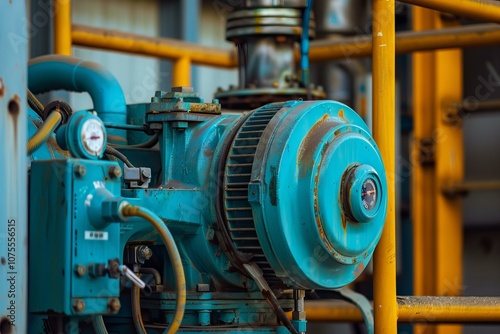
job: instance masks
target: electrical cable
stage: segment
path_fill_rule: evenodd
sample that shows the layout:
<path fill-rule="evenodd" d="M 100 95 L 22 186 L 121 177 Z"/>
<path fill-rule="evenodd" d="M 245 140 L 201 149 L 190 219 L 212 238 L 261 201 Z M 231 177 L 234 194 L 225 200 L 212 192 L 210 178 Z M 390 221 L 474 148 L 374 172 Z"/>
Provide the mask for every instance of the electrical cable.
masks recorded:
<path fill-rule="evenodd" d="M 97 315 L 92 317 L 92 326 L 96 334 L 108 334 L 102 315 Z"/>
<path fill-rule="evenodd" d="M 120 210 L 124 217 L 139 217 L 144 219 L 150 223 L 157 231 L 161 237 L 166 247 L 170 260 L 172 264 L 175 278 L 176 295 L 176 304 L 174 317 L 172 321 L 165 332 L 167 334 L 174 334 L 180 327 L 184 314 L 186 302 L 186 285 L 182 261 L 174 239 L 168 228 L 159 217 L 148 209 L 138 206 L 126 205 Z M 139 310 L 139 312 L 132 312 L 140 314 L 140 290 L 134 293 L 134 286 L 131 294 L 134 301 L 134 296 L 137 298 L 136 305 Z M 142 317 L 138 316 L 136 320 L 134 316 L 134 324 L 137 320 L 136 328 L 141 330 L 145 327 L 142 321 Z"/>
<path fill-rule="evenodd" d="M 62 120 L 62 116 L 61 113 L 56 111 L 51 113 L 43 124 L 32 137 L 28 140 L 27 147 L 27 154 L 30 155 L 35 151 L 43 144 L 47 141 L 54 131 L 60 124 Z"/>
<path fill-rule="evenodd" d="M 157 144 L 159 140 L 159 133 L 155 133 L 155 135 L 146 141 L 142 143 L 133 145 L 120 145 L 110 144 L 115 148 L 119 148 L 117 149 L 123 148 L 121 149 L 136 148 L 151 148 Z"/>
<path fill-rule="evenodd" d="M 33 109 L 43 120 L 43 116 L 44 106 L 35 96 L 28 88 L 27 90 L 27 98 L 28 104 L 32 110 Z"/>
<path fill-rule="evenodd" d="M 134 284 L 132 285 L 131 296 L 131 300 L 132 312 L 133 322 L 137 333 L 140 334 L 147 334 L 147 332 L 144 326 L 140 305 L 140 294 L 141 292 L 139 287 Z M 138 276 L 140 276 L 139 273 Z"/>
<path fill-rule="evenodd" d="M 133 164 L 128 160 L 126 156 L 108 144 L 105 149 L 105 153 L 113 156 L 121 160 L 127 167 L 131 168 L 135 168 Z"/>

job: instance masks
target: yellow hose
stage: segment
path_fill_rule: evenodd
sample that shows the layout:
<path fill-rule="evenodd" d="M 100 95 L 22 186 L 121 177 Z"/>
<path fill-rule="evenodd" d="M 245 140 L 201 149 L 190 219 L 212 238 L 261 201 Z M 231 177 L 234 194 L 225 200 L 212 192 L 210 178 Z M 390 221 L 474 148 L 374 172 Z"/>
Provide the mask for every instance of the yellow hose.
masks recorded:
<path fill-rule="evenodd" d="M 132 316 L 134 325 L 137 333 L 140 334 L 147 334 L 147 332 L 145 328 L 143 323 L 141 310 L 140 305 L 140 294 L 141 292 L 139 287 L 134 284 L 132 286 L 131 296 L 132 314 Z"/>
<path fill-rule="evenodd" d="M 27 154 L 29 155 L 36 151 L 40 146 L 46 142 L 56 128 L 58 127 L 62 120 L 62 115 L 58 112 L 52 112 L 43 124 L 33 136 L 28 140 L 27 147 Z"/>
<path fill-rule="evenodd" d="M 176 333 L 180 326 L 184 315 L 186 300 L 186 285 L 183 266 L 176 244 L 169 230 L 162 220 L 155 214 L 149 210 L 138 206 L 127 205 L 121 210 L 124 217 L 141 217 L 153 225 L 160 235 L 167 249 L 173 268 L 175 278 L 176 294 L 177 293 L 175 314 L 173 319 L 164 333 L 168 334 L 172 334 Z M 138 310 L 133 310 L 134 313 L 139 312 L 138 317 L 134 316 L 134 322 L 137 320 L 136 329 L 144 330 L 144 326 L 142 322 L 142 317 L 140 317 L 140 306 L 137 306 Z M 137 297 L 137 305 L 140 305 L 140 290 L 139 294 L 134 290 L 131 292 L 137 294 L 131 298 Z"/>

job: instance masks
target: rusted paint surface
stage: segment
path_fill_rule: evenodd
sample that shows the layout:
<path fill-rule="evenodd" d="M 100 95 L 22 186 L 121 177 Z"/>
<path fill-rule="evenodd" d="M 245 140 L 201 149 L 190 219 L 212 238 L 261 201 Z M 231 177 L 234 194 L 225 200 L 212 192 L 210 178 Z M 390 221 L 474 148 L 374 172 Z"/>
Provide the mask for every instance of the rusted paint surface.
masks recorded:
<path fill-rule="evenodd" d="M 220 114 L 221 114 L 221 105 L 217 103 L 191 103 L 190 106 L 190 112 L 197 113 Z"/>
<path fill-rule="evenodd" d="M 358 277 L 362 273 L 365 268 L 365 266 L 363 262 L 361 262 L 357 264 L 354 269 L 354 276 Z"/>
<path fill-rule="evenodd" d="M 314 161 L 313 157 L 315 148 L 321 141 L 325 133 L 330 127 L 321 131 L 322 126 L 328 122 L 329 116 L 328 114 L 324 114 L 322 118 L 318 120 L 305 136 L 300 145 L 297 157 L 297 165 L 299 168 L 299 177 L 303 178 L 307 176 L 312 169 L 314 165 Z"/>

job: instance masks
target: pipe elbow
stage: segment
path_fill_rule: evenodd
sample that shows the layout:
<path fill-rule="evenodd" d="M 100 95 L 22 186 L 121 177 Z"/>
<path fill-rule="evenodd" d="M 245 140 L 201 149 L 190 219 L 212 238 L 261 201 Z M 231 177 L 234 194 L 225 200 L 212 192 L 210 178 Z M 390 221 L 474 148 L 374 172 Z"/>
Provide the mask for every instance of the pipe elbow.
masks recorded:
<path fill-rule="evenodd" d="M 76 57 L 57 55 L 47 55 L 35 58 L 29 61 L 28 72 L 28 84 L 29 88 L 34 94 L 47 92 L 61 89 L 69 91 L 82 92 L 86 92 L 91 96 L 94 109 L 103 122 L 113 122 L 122 124 L 126 124 L 127 118 L 126 101 L 121 87 L 118 81 L 113 74 L 97 63 L 81 59 Z M 108 142 L 116 144 L 126 144 L 126 130 L 110 129 L 108 132 Z"/>

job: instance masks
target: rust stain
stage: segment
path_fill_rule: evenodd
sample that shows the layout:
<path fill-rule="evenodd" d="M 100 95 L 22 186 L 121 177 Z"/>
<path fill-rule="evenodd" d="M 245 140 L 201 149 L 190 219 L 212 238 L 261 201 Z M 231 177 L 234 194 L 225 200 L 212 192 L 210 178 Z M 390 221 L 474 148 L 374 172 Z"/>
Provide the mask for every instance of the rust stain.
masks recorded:
<path fill-rule="evenodd" d="M 5 265 L 6 264 L 6 260 L 5 257 L 1 257 L 0 261 L 2 265 Z"/>
<path fill-rule="evenodd" d="M 20 112 L 20 103 L 21 99 L 20 99 L 19 95 L 16 94 L 9 100 L 8 105 L 8 112 L 12 119 L 14 135 L 13 140 L 14 150 L 14 152 L 17 156 L 18 148 L 18 120 Z"/>
<path fill-rule="evenodd" d="M 3 96 L 5 92 L 5 86 L 3 80 L 3 78 L 0 78 L 0 97 L 4 97 Z"/>
<path fill-rule="evenodd" d="M 319 131 L 320 127 L 328 121 L 329 114 L 324 114 L 322 118 L 316 122 L 312 128 L 308 132 L 302 141 L 299 148 L 296 162 L 299 167 L 299 177 L 305 177 L 310 169 L 311 170 L 314 164 L 313 153 L 314 155 L 314 145 L 320 141 L 323 137 L 325 131 Z"/>
<path fill-rule="evenodd" d="M 364 264 L 362 263 L 364 262 L 360 262 L 359 264 L 355 266 L 354 271 L 354 276 L 357 277 L 362 273 L 365 268 Z"/>
<path fill-rule="evenodd" d="M 344 110 L 342 109 L 340 109 L 338 113 L 338 116 L 342 119 L 347 122 L 347 119 L 345 117 Z"/>
<path fill-rule="evenodd" d="M 344 232 L 345 235 L 347 232 L 347 220 L 346 216 L 342 213 L 341 214 L 341 225 Z"/>

